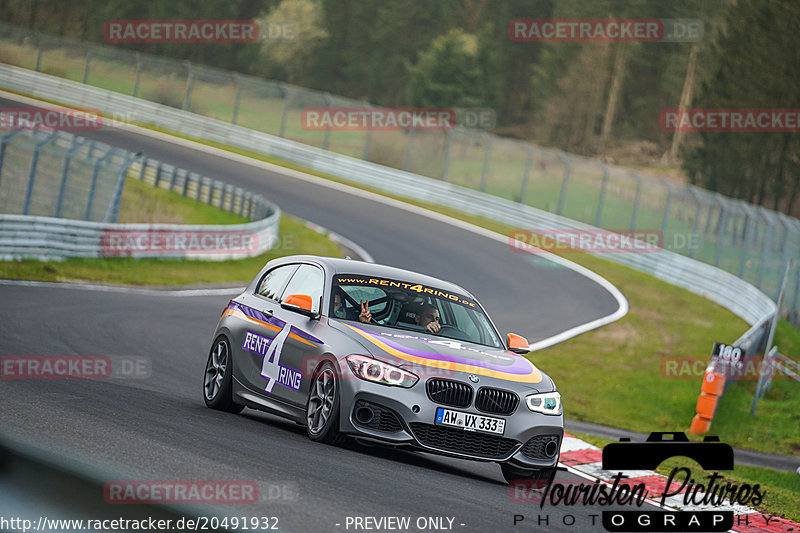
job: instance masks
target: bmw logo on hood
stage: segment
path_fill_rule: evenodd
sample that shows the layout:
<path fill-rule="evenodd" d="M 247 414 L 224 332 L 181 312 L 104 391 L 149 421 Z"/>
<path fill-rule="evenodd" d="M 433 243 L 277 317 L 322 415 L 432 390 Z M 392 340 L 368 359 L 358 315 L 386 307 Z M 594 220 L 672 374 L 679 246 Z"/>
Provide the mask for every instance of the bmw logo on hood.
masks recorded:
<path fill-rule="evenodd" d="M 473 374 L 472 374 L 468 376 L 468 378 L 469 380 L 474 383 L 478 383 L 480 380 L 478 376 Z"/>

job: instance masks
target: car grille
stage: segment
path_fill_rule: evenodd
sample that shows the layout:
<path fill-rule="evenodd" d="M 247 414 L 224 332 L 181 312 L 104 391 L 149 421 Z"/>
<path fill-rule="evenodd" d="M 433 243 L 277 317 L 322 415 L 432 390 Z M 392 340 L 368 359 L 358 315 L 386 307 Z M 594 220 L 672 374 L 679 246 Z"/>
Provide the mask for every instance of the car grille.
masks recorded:
<path fill-rule="evenodd" d="M 432 379 L 427 382 L 426 388 L 429 398 L 435 403 L 457 407 L 467 407 L 471 404 L 473 392 L 472 387 L 464 383 L 443 379 Z"/>
<path fill-rule="evenodd" d="M 539 435 L 531 438 L 523 447 L 521 451 L 527 457 L 534 460 L 547 460 L 552 459 L 558 454 L 560 437 L 556 435 Z M 550 442 L 555 442 L 555 446 L 547 446 Z"/>
<path fill-rule="evenodd" d="M 371 402 L 367 402 L 363 400 L 358 400 L 354 407 L 353 414 L 354 412 L 353 420 L 356 425 L 375 430 L 388 433 L 397 433 L 403 429 L 398 416 L 394 411 L 390 409 Z M 368 407 L 374 412 L 373 419 L 366 423 L 359 421 L 355 415 L 357 410 L 364 407 Z"/>
<path fill-rule="evenodd" d="M 465 454 L 490 459 L 504 459 L 518 445 L 518 441 L 497 436 L 421 423 L 415 422 L 410 424 L 413 434 L 421 444 L 439 450 Z"/>
<path fill-rule="evenodd" d="M 503 415 L 510 415 L 515 411 L 519 403 L 519 397 L 514 393 L 509 391 L 498 389 L 483 387 L 478 391 L 475 403 L 476 409 L 484 412 Z"/>

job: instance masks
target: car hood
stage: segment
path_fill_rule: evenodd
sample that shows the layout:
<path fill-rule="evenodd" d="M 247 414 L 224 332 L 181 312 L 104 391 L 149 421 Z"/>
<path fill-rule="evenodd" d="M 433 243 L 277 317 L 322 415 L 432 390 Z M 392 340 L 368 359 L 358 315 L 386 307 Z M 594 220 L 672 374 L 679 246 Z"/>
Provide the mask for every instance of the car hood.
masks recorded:
<path fill-rule="evenodd" d="M 387 328 L 367 324 L 339 321 L 331 321 L 331 325 L 359 342 L 372 356 L 422 374 L 427 377 L 445 377 L 460 373 L 473 374 L 513 382 L 539 392 L 549 392 L 555 390 L 552 380 L 525 357 L 506 350 L 490 348 L 482 345 L 428 335 L 419 332 Z"/>

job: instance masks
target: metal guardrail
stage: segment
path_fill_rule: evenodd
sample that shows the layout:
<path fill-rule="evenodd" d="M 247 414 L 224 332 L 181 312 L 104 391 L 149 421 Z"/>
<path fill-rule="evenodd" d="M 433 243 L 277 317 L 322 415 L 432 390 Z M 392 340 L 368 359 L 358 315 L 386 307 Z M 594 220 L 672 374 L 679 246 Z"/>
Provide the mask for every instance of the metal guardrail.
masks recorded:
<path fill-rule="evenodd" d="M 516 202 L 457 185 L 360 160 L 155 103 L 16 67 L 0 64 L 0 86 L 39 97 L 81 107 L 92 107 L 109 114 L 123 114 L 153 125 L 192 137 L 220 143 L 288 161 L 328 174 L 384 191 L 442 205 L 525 229 L 591 229 L 595 226 Z M 609 260 L 623 264 L 706 297 L 728 309 L 752 325 L 773 315 L 777 308 L 772 300 L 748 282 L 718 268 L 667 250 L 654 253 L 596 254 Z"/>
<path fill-rule="evenodd" d="M 25 214 L 0 214 L 0 260 L 32 258 L 46 260 L 80 257 L 132 256 L 141 257 L 196 258 L 215 260 L 256 256 L 268 250 L 277 242 L 280 209 L 260 195 L 151 159 L 134 158 L 132 154 L 64 133 L 24 132 L 22 136 L 62 143 L 61 151 L 53 154 L 53 168 L 67 169 L 76 162 L 75 155 L 84 150 L 86 161 L 96 161 L 95 168 L 103 161 L 112 161 L 111 155 L 119 161 L 112 167 L 113 187 L 103 220 L 116 220 L 125 177 L 136 178 L 148 184 L 242 216 L 253 221 L 248 223 L 225 225 L 127 224 Z M 87 204 L 86 212 L 90 212 L 98 173 L 91 171 L 92 165 L 84 164 L 76 168 L 88 171 L 88 177 L 76 171 L 69 174 L 74 191 L 70 194 L 71 202 L 64 202 L 64 180 L 58 172 L 60 185 L 28 159 L 24 174 L 28 181 L 27 189 L 32 191 L 34 183 L 50 185 L 52 202 L 58 214 L 62 205 L 80 204 L 79 215 Z M 63 213 L 66 217 L 71 211 L 65 209 Z"/>
<path fill-rule="evenodd" d="M 279 213 L 277 210 L 266 218 L 246 224 L 220 225 L 121 224 L 91 222 L 57 218 L 19 215 L 0 215 L 0 260 L 12 260 L 30 258 L 44 260 L 62 259 L 70 257 L 116 257 L 121 256 L 183 258 L 217 260 L 255 256 L 269 250 L 277 241 Z M 158 245 L 153 244 L 156 238 L 162 239 Z M 235 236 L 236 242 L 231 245 L 231 236 Z M 182 239 L 182 243 L 175 243 L 175 239 Z M 197 241 L 197 245 L 192 244 L 191 240 Z"/>
<path fill-rule="evenodd" d="M 667 249 L 718 267 L 746 280 L 776 300 L 783 267 L 791 257 L 800 255 L 800 220 L 698 188 L 677 183 L 660 176 L 604 164 L 598 160 L 578 156 L 487 133 L 482 129 L 457 127 L 446 131 L 317 131 L 304 127 L 301 114 L 306 108 L 369 107 L 368 103 L 260 78 L 113 47 L 71 40 L 0 23 L 0 39 L 6 60 L 23 67 L 159 103 L 287 139 L 367 161 L 456 184 L 610 230 L 646 229 L 662 231 Z M 800 267 L 792 271 L 784 310 L 793 321 L 800 323 Z M 130 120 L 150 120 L 146 117 L 131 115 L 128 107 L 109 109 L 108 113 Z M 91 99 L 82 105 L 97 107 Z M 187 123 L 187 133 L 197 130 Z"/>

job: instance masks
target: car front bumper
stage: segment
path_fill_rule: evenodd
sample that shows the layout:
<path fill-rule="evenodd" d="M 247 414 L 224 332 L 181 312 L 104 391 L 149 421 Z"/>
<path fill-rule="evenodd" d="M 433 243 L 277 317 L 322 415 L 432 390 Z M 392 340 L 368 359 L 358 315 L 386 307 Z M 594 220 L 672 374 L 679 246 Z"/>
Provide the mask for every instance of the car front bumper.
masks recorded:
<path fill-rule="evenodd" d="M 410 445 L 430 452 L 473 460 L 507 462 L 522 469 L 537 469 L 553 467 L 557 464 L 563 433 L 563 416 L 546 415 L 529 411 L 523 399 L 512 414 L 506 416 L 478 411 L 473 405 L 463 408 L 434 403 L 426 394 L 426 383 L 422 380 L 409 389 L 379 384 L 356 377 L 345 367 L 342 373 L 340 431 L 347 434 L 374 439 L 397 445 Z M 436 412 L 439 407 L 467 413 L 505 419 L 505 429 L 502 435 L 467 430 L 435 424 Z M 369 422 L 365 422 L 364 410 L 372 410 L 373 416 Z"/>

